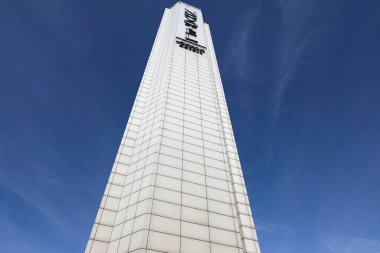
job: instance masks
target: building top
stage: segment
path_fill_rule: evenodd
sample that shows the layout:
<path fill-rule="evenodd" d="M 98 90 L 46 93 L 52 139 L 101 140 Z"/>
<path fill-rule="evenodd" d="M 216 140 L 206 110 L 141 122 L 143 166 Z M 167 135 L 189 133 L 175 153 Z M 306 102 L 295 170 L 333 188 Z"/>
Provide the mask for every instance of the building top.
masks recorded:
<path fill-rule="evenodd" d="M 189 4 L 179 1 L 174 5 L 178 4 L 182 4 L 187 6 L 198 10 L 200 11 L 202 10 L 198 8 Z"/>

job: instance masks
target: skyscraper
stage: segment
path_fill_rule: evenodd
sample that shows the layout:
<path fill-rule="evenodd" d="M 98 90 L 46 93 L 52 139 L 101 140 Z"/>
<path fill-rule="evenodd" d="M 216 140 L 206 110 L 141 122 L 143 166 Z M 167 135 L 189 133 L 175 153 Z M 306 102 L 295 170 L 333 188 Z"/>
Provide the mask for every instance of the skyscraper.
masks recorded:
<path fill-rule="evenodd" d="M 207 253 L 255 253 L 260 251 L 232 129 L 208 24 L 204 23 L 201 10 L 184 3 L 179 2 L 171 8 L 165 10 L 126 128 L 96 218 L 86 249 L 87 253 L 121 253 L 130 252 L 141 253 L 176 252 Z"/>

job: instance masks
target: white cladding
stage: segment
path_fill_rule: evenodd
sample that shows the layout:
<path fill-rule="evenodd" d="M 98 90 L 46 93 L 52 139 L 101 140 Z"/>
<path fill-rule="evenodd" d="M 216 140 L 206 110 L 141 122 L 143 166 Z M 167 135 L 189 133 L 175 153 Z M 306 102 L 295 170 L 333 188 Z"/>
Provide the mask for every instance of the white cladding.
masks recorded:
<path fill-rule="evenodd" d="M 172 8 L 165 10 L 120 146 L 113 168 L 104 193 L 86 249 L 87 253 L 123 253 L 127 252 L 144 253 L 172 252 L 213 253 L 255 253 L 260 252 L 255 228 L 229 116 L 208 24 L 204 23 L 201 10 L 178 1 Z M 196 14 L 196 38 L 197 44 L 186 41 L 185 8 Z M 203 53 L 195 48 L 201 48 Z"/>

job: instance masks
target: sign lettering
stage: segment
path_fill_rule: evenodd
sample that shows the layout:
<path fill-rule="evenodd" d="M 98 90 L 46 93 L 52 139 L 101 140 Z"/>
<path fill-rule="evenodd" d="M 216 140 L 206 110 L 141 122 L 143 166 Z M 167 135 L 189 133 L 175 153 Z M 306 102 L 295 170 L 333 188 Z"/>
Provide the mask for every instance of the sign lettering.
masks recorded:
<path fill-rule="evenodd" d="M 189 41 L 197 44 L 198 42 L 196 39 L 197 36 L 196 31 L 197 27 L 198 29 L 198 25 L 196 24 L 197 18 L 197 16 L 195 12 L 191 12 L 191 11 L 185 8 L 185 18 L 184 22 L 186 26 L 187 26 L 185 35 L 185 39 Z"/>
<path fill-rule="evenodd" d="M 197 13 L 195 12 L 190 11 L 189 9 L 185 8 L 184 15 L 184 22 L 186 30 L 185 33 L 185 39 L 184 39 L 177 37 L 177 41 L 176 42 L 179 46 L 180 47 L 185 49 L 199 54 L 202 55 L 205 53 L 205 47 L 198 45 L 197 34 L 197 30 L 198 26 L 197 21 Z"/>
<path fill-rule="evenodd" d="M 205 53 L 205 50 L 189 43 L 187 43 L 183 41 L 179 41 L 177 40 L 176 42 L 180 47 L 197 53 L 201 54 L 201 55 Z"/>

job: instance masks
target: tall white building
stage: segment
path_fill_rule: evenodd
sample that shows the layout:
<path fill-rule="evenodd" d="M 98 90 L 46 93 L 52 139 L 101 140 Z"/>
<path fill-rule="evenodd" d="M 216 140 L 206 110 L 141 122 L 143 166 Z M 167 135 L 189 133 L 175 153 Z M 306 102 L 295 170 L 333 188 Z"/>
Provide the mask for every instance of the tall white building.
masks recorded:
<path fill-rule="evenodd" d="M 113 168 L 106 187 L 86 249 L 87 253 L 123 253 L 127 252 L 146 253 L 172 252 L 177 253 L 255 253 L 260 251 L 229 116 L 209 27 L 204 21 L 201 10 L 192 6 L 179 2 L 171 8 L 165 10 L 116 158 Z"/>

